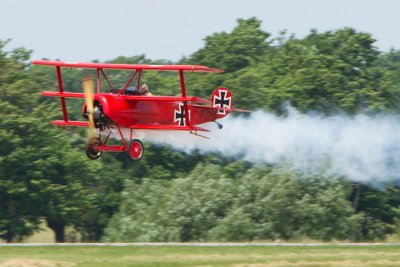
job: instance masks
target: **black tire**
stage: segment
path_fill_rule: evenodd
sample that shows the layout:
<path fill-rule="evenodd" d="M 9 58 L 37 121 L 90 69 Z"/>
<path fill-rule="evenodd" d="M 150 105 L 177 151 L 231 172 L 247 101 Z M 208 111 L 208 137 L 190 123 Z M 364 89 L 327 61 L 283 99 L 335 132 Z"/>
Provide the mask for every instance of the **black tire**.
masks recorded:
<path fill-rule="evenodd" d="M 97 145 L 99 144 L 97 139 L 92 139 L 94 140 L 91 140 L 86 144 L 85 151 L 88 158 L 92 160 L 97 160 L 102 155 L 102 151 L 100 151 L 96 150 Z"/>
<path fill-rule="evenodd" d="M 129 155 L 131 160 L 135 162 L 140 160 L 142 157 L 144 153 L 144 148 L 143 144 L 140 140 L 136 139 L 133 139 L 130 144 L 127 152 L 128 152 Z"/>

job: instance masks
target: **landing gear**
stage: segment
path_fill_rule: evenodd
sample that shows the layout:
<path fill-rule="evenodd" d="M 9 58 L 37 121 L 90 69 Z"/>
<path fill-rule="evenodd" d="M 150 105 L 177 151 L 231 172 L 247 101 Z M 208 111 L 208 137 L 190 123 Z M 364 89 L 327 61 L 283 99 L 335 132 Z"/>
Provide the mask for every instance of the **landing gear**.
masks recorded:
<path fill-rule="evenodd" d="M 89 159 L 94 160 L 98 159 L 102 155 L 103 151 L 110 152 L 126 152 L 130 155 L 131 160 L 135 162 L 140 160 L 144 153 L 144 148 L 143 144 L 140 140 L 136 139 L 132 139 L 132 133 L 130 139 L 131 141 L 129 145 L 125 140 L 121 130 L 118 128 L 122 141 L 122 145 L 111 145 L 106 143 L 111 135 L 111 130 L 107 135 L 102 138 L 101 132 L 98 137 L 92 137 L 87 141 L 85 149 L 86 154 Z"/>
<path fill-rule="evenodd" d="M 92 138 L 94 139 L 90 139 L 87 143 L 85 149 L 86 154 L 89 159 L 94 160 L 98 159 L 102 155 L 102 151 L 95 150 L 99 144 L 99 140 L 96 138 Z"/>
<path fill-rule="evenodd" d="M 130 144 L 128 150 L 129 155 L 132 161 L 137 161 L 141 159 L 143 155 L 144 151 L 144 149 L 143 145 L 141 141 L 137 139 L 133 139 Z"/>

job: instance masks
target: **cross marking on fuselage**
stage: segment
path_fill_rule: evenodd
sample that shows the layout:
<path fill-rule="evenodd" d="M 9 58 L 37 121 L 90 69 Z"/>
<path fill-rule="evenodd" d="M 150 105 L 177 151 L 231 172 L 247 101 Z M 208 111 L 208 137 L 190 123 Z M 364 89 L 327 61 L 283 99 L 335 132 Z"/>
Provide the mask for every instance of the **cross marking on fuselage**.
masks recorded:
<path fill-rule="evenodd" d="M 184 105 L 185 104 L 181 103 L 179 105 L 179 110 L 175 110 L 174 118 L 174 122 L 178 122 L 178 125 L 181 126 L 186 126 L 186 122 L 185 113 Z M 189 110 L 189 114 L 190 116 L 190 112 Z"/>

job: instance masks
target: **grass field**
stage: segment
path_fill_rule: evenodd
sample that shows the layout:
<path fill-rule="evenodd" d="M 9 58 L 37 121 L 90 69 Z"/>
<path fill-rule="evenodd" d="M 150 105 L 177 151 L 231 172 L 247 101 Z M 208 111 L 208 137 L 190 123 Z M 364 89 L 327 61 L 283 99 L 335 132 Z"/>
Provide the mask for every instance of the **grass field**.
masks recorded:
<path fill-rule="evenodd" d="M 209 246 L 196 247 L 192 246 L 119 246 L 115 247 L 109 246 L 46 246 L 24 247 L 0 246 L 0 266 L 5 267 L 16 266 L 20 267 L 85 266 L 147 266 L 201 266 L 268 267 L 300 266 L 304 267 L 351 266 L 369 267 L 376 266 L 400 266 L 400 245 L 345 246 L 330 245 L 326 246 L 269 246 L 265 247 L 255 246 L 242 246 L 238 247 L 220 246 L 213 247 Z"/>

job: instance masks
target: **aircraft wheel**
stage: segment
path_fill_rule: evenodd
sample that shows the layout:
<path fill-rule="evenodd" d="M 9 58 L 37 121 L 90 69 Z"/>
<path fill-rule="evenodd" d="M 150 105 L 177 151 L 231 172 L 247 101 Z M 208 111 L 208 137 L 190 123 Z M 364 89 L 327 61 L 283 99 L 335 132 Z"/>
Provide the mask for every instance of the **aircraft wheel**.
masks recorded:
<path fill-rule="evenodd" d="M 96 150 L 97 145 L 99 144 L 97 139 L 92 139 L 94 140 L 89 141 L 86 145 L 85 151 L 88 158 L 92 160 L 94 160 L 98 159 L 102 155 L 102 151 L 100 151 Z"/>
<path fill-rule="evenodd" d="M 131 159 L 131 160 L 136 161 L 140 160 L 142 157 L 144 152 L 144 148 L 142 143 L 141 141 L 137 139 L 133 139 L 131 143 L 130 144 L 128 152 Z"/>

